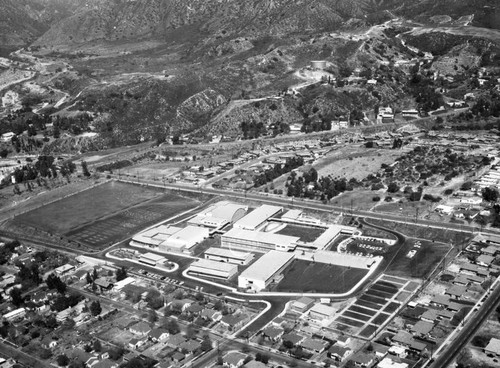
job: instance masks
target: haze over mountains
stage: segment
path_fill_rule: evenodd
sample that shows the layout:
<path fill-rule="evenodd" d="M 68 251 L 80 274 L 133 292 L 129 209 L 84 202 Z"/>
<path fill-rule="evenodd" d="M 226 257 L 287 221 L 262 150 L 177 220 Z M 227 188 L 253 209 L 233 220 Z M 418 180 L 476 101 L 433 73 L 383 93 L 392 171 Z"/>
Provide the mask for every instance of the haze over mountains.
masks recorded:
<path fill-rule="evenodd" d="M 199 37 L 218 35 L 225 37 L 236 35 L 254 36 L 258 34 L 286 35 L 291 32 L 330 31 L 342 27 L 357 27 L 374 24 L 394 16 L 402 16 L 419 21 L 431 21 L 434 16 L 447 15 L 455 19 L 465 16 L 474 15 L 471 25 L 500 29 L 500 14 L 494 0 L 465 1 L 461 0 L 415 1 L 393 0 L 313 0 L 309 1 L 295 0 L 256 0 L 246 1 L 224 0 L 0 0 L 1 45 L 24 45 L 34 42 L 39 45 L 61 45 L 76 44 L 99 40 L 117 40 L 143 38 L 158 38 L 168 43 L 170 31 L 183 27 L 194 26 Z"/>
<path fill-rule="evenodd" d="M 160 132 L 196 132 L 203 134 L 238 133 L 242 121 L 268 124 L 299 121 L 303 119 L 325 119 L 394 102 L 408 101 L 409 93 L 400 82 L 406 78 L 403 70 L 380 71 L 379 66 L 402 61 L 409 62 L 419 52 L 444 51 L 434 65 L 445 65 L 453 55 L 465 55 L 464 68 L 477 67 L 483 61 L 497 58 L 500 23 L 500 7 L 495 0 L 244 0 L 0 0 L 0 49 L 11 51 L 29 45 L 37 56 L 62 64 L 47 78 L 37 78 L 37 82 L 68 94 L 68 98 L 50 111 L 88 111 L 99 115 L 98 131 L 113 145 L 154 138 Z M 313 80 L 296 74 L 315 59 L 327 60 L 332 78 L 348 67 L 374 72 L 385 82 L 368 92 L 366 88 L 309 91 L 299 99 L 262 100 L 255 104 L 248 98 L 262 98 L 275 95 L 286 89 Z M 50 95 L 40 97 L 48 103 Z M 461 73 L 460 68 L 449 73 Z"/>

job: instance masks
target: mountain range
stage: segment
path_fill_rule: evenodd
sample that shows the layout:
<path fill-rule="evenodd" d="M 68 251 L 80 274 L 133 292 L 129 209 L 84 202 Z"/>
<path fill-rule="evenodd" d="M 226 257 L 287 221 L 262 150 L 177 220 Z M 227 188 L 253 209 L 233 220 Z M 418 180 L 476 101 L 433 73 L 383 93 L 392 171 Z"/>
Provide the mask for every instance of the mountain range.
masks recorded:
<path fill-rule="evenodd" d="M 112 144 L 126 144 L 154 138 L 159 132 L 197 132 L 203 135 L 237 132 L 240 121 L 250 121 L 267 124 L 298 121 L 305 118 L 322 118 L 347 114 L 354 109 L 364 110 L 396 101 L 406 103 L 409 97 L 401 82 L 406 77 L 400 71 L 388 72 L 379 68 L 399 60 L 411 60 L 419 50 L 433 53 L 441 71 L 461 72 L 451 68 L 447 58 L 465 55 L 464 68 L 476 67 L 487 58 L 494 60 L 499 53 L 500 6 L 492 0 L 144 0 L 0 0 L 0 51 L 28 47 L 38 56 L 64 62 L 67 68 L 62 68 L 42 83 L 70 94 L 60 108 L 70 111 L 90 111 L 100 115 L 97 126 Z M 299 99 L 253 103 L 253 99 L 275 95 L 304 81 L 296 75 L 314 59 L 327 60 L 332 77 L 345 68 L 377 71 L 378 77 L 385 76 L 385 82 L 369 93 L 363 88 L 332 92 L 326 89 L 306 90 L 308 95 Z"/>

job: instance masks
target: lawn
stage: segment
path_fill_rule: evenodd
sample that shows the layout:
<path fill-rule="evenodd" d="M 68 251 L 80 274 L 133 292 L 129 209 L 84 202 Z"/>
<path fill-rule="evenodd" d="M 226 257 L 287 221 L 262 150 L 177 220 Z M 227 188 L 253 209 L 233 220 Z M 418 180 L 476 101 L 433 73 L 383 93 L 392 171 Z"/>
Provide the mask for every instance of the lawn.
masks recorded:
<path fill-rule="evenodd" d="M 316 240 L 319 236 L 325 232 L 325 229 L 306 226 L 295 225 L 287 224 L 285 228 L 284 228 L 276 233 L 278 234 L 299 237 L 301 241 L 308 243 Z"/>
<path fill-rule="evenodd" d="M 276 291 L 299 292 L 336 293 L 343 293 L 348 291 L 358 283 L 366 274 L 369 271 L 365 269 L 358 269 L 334 265 L 301 260 L 294 260 L 292 264 L 284 271 L 284 278 L 276 287 Z"/>
<path fill-rule="evenodd" d="M 54 233 L 64 233 L 76 227 L 123 210 L 132 206 L 151 199 L 162 194 L 159 190 L 128 184 L 117 182 L 108 182 L 93 188 L 88 189 L 76 194 L 59 200 L 15 217 L 13 221 L 17 224 L 25 225 L 45 230 Z"/>

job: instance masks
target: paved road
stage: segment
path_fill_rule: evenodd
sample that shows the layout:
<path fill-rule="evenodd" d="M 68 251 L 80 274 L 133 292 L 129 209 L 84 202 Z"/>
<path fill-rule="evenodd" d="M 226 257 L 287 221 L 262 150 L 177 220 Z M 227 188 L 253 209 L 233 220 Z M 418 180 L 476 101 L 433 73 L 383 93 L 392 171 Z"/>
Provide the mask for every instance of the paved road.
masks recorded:
<path fill-rule="evenodd" d="M 448 366 L 465 346 L 487 319 L 491 312 L 494 311 L 500 300 L 500 283 L 492 292 L 476 313 L 466 323 L 464 327 L 452 341 L 442 354 L 432 363 L 431 368 L 440 368 Z"/>
<path fill-rule="evenodd" d="M 247 200 L 252 200 L 300 208 L 324 211 L 332 211 L 352 214 L 354 216 L 383 220 L 388 220 L 400 223 L 409 223 L 424 227 L 430 227 L 467 233 L 477 232 L 480 228 L 476 226 L 472 226 L 465 224 L 448 223 L 419 219 L 415 220 L 414 218 L 410 220 L 400 214 L 378 212 L 356 209 L 352 209 L 320 203 L 316 201 L 299 198 L 292 198 L 269 194 L 264 194 L 245 192 L 241 192 L 226 190 L 183 185 L 169 183 L 165 184 L 159 182 L 142 180 L 138 180 L 134 178 L 126 178 L 115 175 L 114 177 L 121 181 L 142 185 L 149 185 L 173 190 L 200 193 Z M 497 232 L 490 229 L 482 229 L 483 233 L 497 234 Z"/>

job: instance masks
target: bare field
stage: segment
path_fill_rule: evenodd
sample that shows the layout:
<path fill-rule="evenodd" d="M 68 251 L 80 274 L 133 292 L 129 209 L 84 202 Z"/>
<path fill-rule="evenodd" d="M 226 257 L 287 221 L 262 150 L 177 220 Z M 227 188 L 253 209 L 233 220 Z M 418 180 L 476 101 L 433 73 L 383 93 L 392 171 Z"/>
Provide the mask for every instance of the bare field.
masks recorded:
<path fill-rule="evenodd" d="M 344 177 L 347 179 L 355 178 L 359 180 L 363 179 L 370 174 L 378 171 L 383 163 L 388 164 L 392 164 L 401 154 L 401 150 L 373 149 L 367 149 L 364 147 L 355 148 L 351 147 L 347 147 L 336 151 L 319 160 L 319 162 L 314 166 L 318 172 L 319 177 L 323 176 Z"/>

